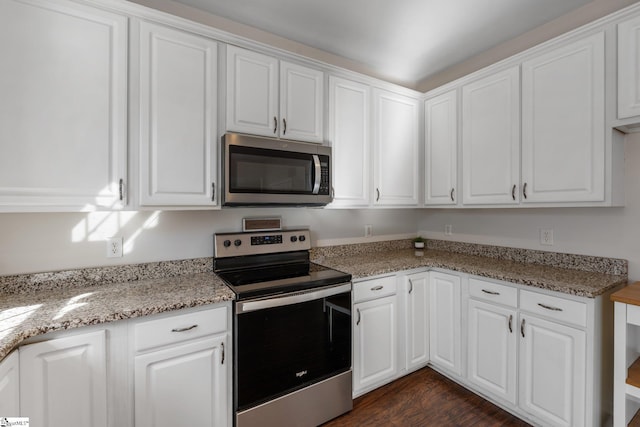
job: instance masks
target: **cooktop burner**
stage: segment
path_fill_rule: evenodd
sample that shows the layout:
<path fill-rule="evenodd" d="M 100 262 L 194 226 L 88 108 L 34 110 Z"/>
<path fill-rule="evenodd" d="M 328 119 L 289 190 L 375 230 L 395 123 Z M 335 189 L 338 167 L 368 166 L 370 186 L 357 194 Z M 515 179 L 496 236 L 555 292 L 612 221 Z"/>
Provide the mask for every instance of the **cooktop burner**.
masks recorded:
<path fill-rule="evenodd" d="M 286 231 L 251 233 L 232 233 L 218 234 L 214 236 L 214 272 L 234 291 L 238 300 L 296 292 L 351 282 L 351 275 L 313 263 L 309 261 L 310 238 L 308 229 Z"/>

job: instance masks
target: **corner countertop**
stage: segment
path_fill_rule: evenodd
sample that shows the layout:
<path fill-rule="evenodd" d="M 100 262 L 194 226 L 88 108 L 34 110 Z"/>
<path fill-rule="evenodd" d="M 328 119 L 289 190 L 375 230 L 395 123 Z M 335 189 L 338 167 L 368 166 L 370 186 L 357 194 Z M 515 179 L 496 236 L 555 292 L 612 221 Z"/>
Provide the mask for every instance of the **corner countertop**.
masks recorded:
<path fill-rule="evenodd" d="M 49 332 L 99 324 L 154 314 L 174 310 L 234 300 L 234 293 L 210 271 L 161 279 L 148 279 L 88 287 L 70 287 L 45 291 L 10 294 L 0 294 L 0 361 L 5 357 L 25 339 Z"/>
<path fill-rule="evenodd" d="M 609 290 L 627 283 L 627 275 L 619 275 L 577 270 L 537 264 L 519 262 L 496 258 L 437 250 L 416 251 L 412 249 L 401 249 L 362 254 L 327 256 L 316 256 L 312 261 L 351 274 L 354 280 L 406 270 L 426 267 L 446 269 L 483 277 L 521 284 L 577 296 L 592 298 L 603 294 Z"/>

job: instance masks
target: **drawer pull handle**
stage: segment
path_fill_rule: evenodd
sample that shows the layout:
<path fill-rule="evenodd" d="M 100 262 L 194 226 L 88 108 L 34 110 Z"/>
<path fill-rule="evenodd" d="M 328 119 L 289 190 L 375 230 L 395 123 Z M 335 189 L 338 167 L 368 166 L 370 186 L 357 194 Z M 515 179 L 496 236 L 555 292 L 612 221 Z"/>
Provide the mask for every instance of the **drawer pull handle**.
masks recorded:
<path fill-rule="evenodd" d="M 548 310 L 555 311 L 563 311 L 563 309 L 561 308 L 551 306 L 540 303 L 538 303 L 538 307 L 539 306 Z"/>
<path fill-rule="evenodd" d="M 361 321 L 361 315 L 359 307 L 357 310 L 357 316 L 358 314 L 356 325 L 359 325 Z"/>
<path fill-rule="evenodd" d="M 524 339 L 525 336 L 525 319 L 522 319 L 521 324 L 521 334 Z"/>
<path fill-rule="evenodd" d="M 408 293 L 411 294 L 413 290 L 413 283 L 411 279 L 407 279 L 409 280 L 410 288 Z"/>
<path fill-rule="evenodd" d="M 513 315 L 509 315 L 508 326 L 510 334 L 511 333 L 513 333 L 512 325 Z"/>
<path fill-rule="evenodd" d="M 191 330 L 197 327 L 199 325 L 195 324 L 193 325 L 188 327 L 180 328 L 175 328 L 170 331 L 172 332 L 183 332 Z"/>
<path fill-rule="evenodd" d="M 482 289 L 482 293 L 483 292 L 487 294 L 494 295 L 500 295 L 500 293 L 499 292 L 491 291 L 484 289 Z"/>
<path fill-rule="evenodd" d="M 379 286 L 381 285 L 373 287 L 370 289 L 373 291 L 378 291 L 383 289 L 383 286 Z"/>
<path fill-rule="evenodd" d="M 225 348 L 224 343 L 221 343 L 221 365 L 223 365 L 225 360 Z"/>

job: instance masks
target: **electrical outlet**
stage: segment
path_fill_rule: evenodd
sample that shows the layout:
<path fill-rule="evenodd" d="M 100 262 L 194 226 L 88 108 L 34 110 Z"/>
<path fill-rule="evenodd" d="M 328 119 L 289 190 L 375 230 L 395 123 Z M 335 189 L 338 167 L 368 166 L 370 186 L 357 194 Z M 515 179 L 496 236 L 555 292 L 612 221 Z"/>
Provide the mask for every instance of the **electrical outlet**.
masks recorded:
<path fill-rule="evenodd" d="M 540 244 L 550 246 L 554 245 L 554 234 L 553 229 L 547 228 L 541 228 L 540 231 Z"/>
<path fill-rule="evenodd" d="M 364 236 L 367 237 L 372 237 L 372 225 L 365 225 Z"/>
<path fill-rule="evenodd" d="M 123 257 L 123 237 L 114 237 L 107 240 L 107 257 L 112 258 Z"/>
<path fill-rule="evenodd" d="M 446 224 L 445 227 L 445 235 L 452 235 L 452 225 L 450 224 Z"/>

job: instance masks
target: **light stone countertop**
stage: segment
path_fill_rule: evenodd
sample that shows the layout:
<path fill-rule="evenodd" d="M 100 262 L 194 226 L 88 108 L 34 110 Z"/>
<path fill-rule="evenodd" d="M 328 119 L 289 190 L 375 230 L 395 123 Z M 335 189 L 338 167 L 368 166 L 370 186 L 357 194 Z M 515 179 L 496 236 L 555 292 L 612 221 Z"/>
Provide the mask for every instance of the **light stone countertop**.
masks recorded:
<path fill-rule="evenodd" d="M 28 293 L 0 294 L 0 361 L 27 338 L 53 331 L 63 330 L 133 318 L 174 310 L 230 301 L 235 298 L 234 293 L 219 279 L 212 272 L 183 275 L 164 279 L 147 279 L 99 286 L 73 287 Z"/>
<path fill-rule="evenodd" d="M 525 263 L 495 258 L 428 249 L 423 251 L 416 251 L 412 249 L 400 249 L 352 255 L 344 254 L 333 256 L 315 256 L 311 261 L 351 274 L 354 280 L 423 267 L 446 269 L 483 277 L 521 284 L 578 296 L 593 298 L 621 285 L 627 284 L 627 275 L 618 275 L 584 271 L 529 263 Z"/>

